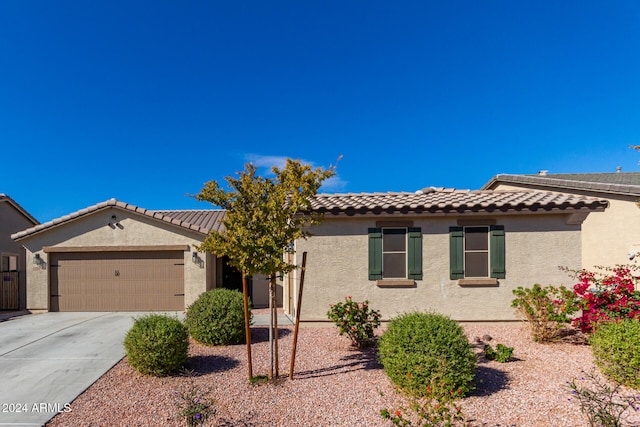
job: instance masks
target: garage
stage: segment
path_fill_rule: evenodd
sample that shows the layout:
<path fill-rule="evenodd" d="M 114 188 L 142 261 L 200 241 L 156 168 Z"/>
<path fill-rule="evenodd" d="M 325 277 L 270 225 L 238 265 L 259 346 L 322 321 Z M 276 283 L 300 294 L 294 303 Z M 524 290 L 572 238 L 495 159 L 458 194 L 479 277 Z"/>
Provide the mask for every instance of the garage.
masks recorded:
<path fill-rule="evenodd" d="M 197 250 L 212 230 L 220 230 L 225 211 L 216 210 L 156 211 L 111 199 L 13 234 L 12 238 L 25 248 L 25 259 L 28 267 L 26 276 L 27 308 L 33 312 L 48 311 L 183 311 L 203 293 L 211 289 L 224 286 L 224 278 L 218 266 L 219 258 L 214 254 Z"/>
<path fill-rule="evenodd" d="M 115 251 L 111 252 L 71 252 L 51 253 L 49 258 L 50 284 L 50 311 L 181 311 L 185 308 L 184 295 L 184 251 Z"/>

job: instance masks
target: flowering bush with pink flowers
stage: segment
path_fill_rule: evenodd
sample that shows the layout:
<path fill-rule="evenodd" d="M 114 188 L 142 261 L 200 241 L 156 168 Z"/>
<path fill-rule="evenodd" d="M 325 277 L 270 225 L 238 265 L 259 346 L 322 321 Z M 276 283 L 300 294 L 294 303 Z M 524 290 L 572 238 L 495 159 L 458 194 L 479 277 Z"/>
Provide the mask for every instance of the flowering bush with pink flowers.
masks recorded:
<path fill-rule="evenodd" d="M 592 334 L 598 325 L 605 322 L 629 319 L 640 319 L 640 279 L 638 275 L 639 265 L 619 265 L 612 268 L 599 266 L 596 271 L 562 269 L 579 282 L 571 288 L 535 285 L 530 288 L 520 287 L 513 291 L 516 298 L 512 301 L 512 305 L 530 324 L 535 340 L 541 342 L 551 341 L 559 336 L 564 324 L 571 324 L 584 333 Z"/>
<path fill-rule="evenodd" d="M 327 315 L 330 320 L 334 321 L 339 328 L 341 336 L 345 334 L 351 339 L 352 345 L 359 348 L 363 348 L 371 344 L 375 336 L 374 333 L 375 329 L 380 326 L 380 320 L 381 316 L 379 311 L 370 309 L 368 300 L 361 302 L 356 302 L 352 300 L 351 296 L 347 296 L 344 303 L 341 302 L 331 305 Z"/>
<path fill-rule="evenodd" d="M 578 299 L 578 304 L 582 310 L 581 315 L 573 319 L 572 324 L 584 333 L 592 333 L 597 325 L 604 322 L 628 319 L 640 319 L 640 291 L 637 286 L 640 281 L 640 277 L 632 275 L 639 268 L 633 265 L 629 266 L 619 265 L 614 268 L 601 268 L 602 272 L 597 273 L 585 270 L 575 272 L 578 282 L 574 287 L 574 292 Z"/>

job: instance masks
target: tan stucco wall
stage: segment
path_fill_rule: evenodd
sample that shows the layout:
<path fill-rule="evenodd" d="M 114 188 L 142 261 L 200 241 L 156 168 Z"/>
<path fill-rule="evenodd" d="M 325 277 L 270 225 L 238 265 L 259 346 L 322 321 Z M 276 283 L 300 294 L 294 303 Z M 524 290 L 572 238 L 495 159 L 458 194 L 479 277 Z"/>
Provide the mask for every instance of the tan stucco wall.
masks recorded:
<path fill-rule="evenodd" d="M 252 277 L 252 302 L 254 307 L 259 308 L 269 307 L 269 277 L 263 274 L 258 274 Z M 283 287 L 281 281 L 277 278 L 276 289 L 276 305 L 281 308 L 283 304 Z"/>
<path fill-rule="evenodd" d="M 11 235 L 34 225 L 32 221 L 26 217 L 8 201 L 4 201 L 0 203 L 0 255 L 10 255 L 18 257 L 19 293 L 19 308 L 23 310 L 26 306 L 26 254 L 23 246 L 19 243 L 11 239 Z"/>
<path fill-rule="evenodd" d="M 563 190 L 559 192 L 595 197 L 608 200 L 611 205 L 603 212 L 591 213 L 583 223 L 582 232 L 582 252 L 583 268 L 592 269 L 596 266 L 612 266 L 629 263 L 629 252 L 640 252 L 640 208 L 636 205 L 638 198 L 634 196 L 613 195 L 603 193 Z M 506 184 L 498 184 L 495 188 L 500 190 L 517 189 L 521 190 L 524 186 L 517 186 Z"/>
<path fill-rule="evenodd" d="M 33 310 L 49 310 L 49 277 L 48 254 L 43 251 L 43 247 L 99 247 L 148 246 L 185 245 L 184 257 L 185 306 L 189 305 L 210 286 L 215 277 L 215 262 L 210 263 L 211 257 L 199 252 L 201 263 L 194 263 L 192 259 L 193 245 L 200 244 L 204 237 L 198 233 L 188 231 L 132 212 L 116 208 L 109 208 L 48 230 L 43 233 L 33 235 L 20 241 L 27 249 L 27 264 L 29 268 L 27 276 L 27 308 Z M 46 262 L 44 267 L 35 266 L 32 262 L 36 252 Z M 110 227 L 108 223 L 113 223 L 112 215 L 116 215 L 116 220 L 122 227 Z"/>
<path fill-rule="evenodd" d="M 563 266 L 575 269 L 581 265 L 580 239 L 580 225 L 567 225 L 565 215 L 498 216 L 497 223 L 505 226 L 506 264 L 506 278 L 499 280 L 499 286 L 461 286 L 449 278 L 449 227 L 456 225 L 456 218 L 444 217 L 414 219 L 414 225 L 423 228 L 423 280 L 416 281 L 416 286 L 411 288 L 383 288 L 368 280 L 368 242 L 367 229 L 375 226 L 375 219 L 325 219 L 324 223 L 312 229 L 313 237 L 296 243 L 296 263 L 300 265 L 302 253 L 307 252 L 307 264 L 301 313 L 301 320 L 312 321 L 325 320 L 329 305 L 343 300 L 348 294 L 356 301 L 368 300 L 372 308 L 380 310 L 384 320 L 404 312 L 433 310 L 448 315 L 457 320 L 482 321 L 515 320 L 514 312 L 510 305 L 513 298 L 512 290 L 520 286 L 530 286 L 535 283 L 561 285 L 572 285 L 570 277 L 556 267 Z M 299 269 L 294 280 L 299 284 Z"/>

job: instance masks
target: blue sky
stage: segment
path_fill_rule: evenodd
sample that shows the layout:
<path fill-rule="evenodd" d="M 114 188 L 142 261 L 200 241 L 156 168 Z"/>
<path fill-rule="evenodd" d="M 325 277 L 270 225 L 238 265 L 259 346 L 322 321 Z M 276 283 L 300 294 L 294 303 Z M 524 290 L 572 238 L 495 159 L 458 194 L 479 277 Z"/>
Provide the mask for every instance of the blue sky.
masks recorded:
<path fill-rule="evenodd" d="M 212 207 L 185 195 L 198 193 L 204 182 L 235 174 L 250 160 L 264 173 L 287 156 L 324 168 L 337 162 L 337 177 L 322 188 L 324 192 L 414 191 L 432 185 L 476 190 L 497 173 L 535 173 L 543 168 L 553 173 L 587 172 L 640 171 L 640 154 L 628 146 L 640 144 L 640 2 L 634 1 L 378 1 L 135 1 L 1 0 L 0 5 L 0 141 L 2 165 L 0 192 L 9 195 L 42 222 L 112 198 L 150 209 L 203 209 Z"/>

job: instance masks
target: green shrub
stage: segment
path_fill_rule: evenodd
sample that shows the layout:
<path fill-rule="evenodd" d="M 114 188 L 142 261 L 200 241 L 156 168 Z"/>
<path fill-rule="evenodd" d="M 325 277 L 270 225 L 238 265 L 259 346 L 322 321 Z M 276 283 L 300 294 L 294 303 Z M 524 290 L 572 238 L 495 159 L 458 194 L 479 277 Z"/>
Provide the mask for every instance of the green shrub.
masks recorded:
<path fill-rule="evenodd" d="M 514 349 L 513 347 L 508 347 L 502 344 L 497 344 L 495 351 L 490 344 L 484 344 L 484 350 L 486 359 L 490 360 L 494 360 L 501 363 L 505 363 L 510 360 Z"/>
<path fill-rule="evenodd" d="M 512 291 L 515 297 L 511 304 L 521 318 L 527 321 L 531 329 L 534 341 L 543 343 L 552 341 L 558 338 L 565 325 L 570 323 L 572 314 L 579 310 L 576 298 L 573 292 L 563 286 L 557 287 L 550 285 L 544 287 L 535 283 L 532 288 L 519 287 Z"/>
<path fill-rule="evenodd" d="M 640 321 L 636 319 L 628 319 L 623 321 L 600 324 L 590 339 L 594 359 L 601 372 L 610 379 L 629 387 L 640 389 Z"/>
<path fill-rule="evenodd" d="M 187 360 L 189 341 L 186 327 L 176 318 L 158 314 L 149 314 L 136 319 L 132 327 L 125 336 L 124 344 L 129 364 L 143 374 L 158 376 L 164 376 L 174 373 L 184 366 Z"/>
<path fill-rule="evenodd" d="M 229 345 L 244 342 L 245 338 L 245 327 L 243 294 L 237 291 L 221 288 L 217 288 L 204 293 L 186 310 L 185 324 L 191 337 L 204 345 Z"/>
<path fill-rule="evenodd" d="M 330 309 L 327 313 L 328 318 L 334 322 L 339 327 L 340 335 L 346 334 L 351 339 L 352 345 L 358 348 L 362 348 L 366 347 L 373 342 L 375 336 L 374 331 L 380 324 L 380 312 L 369 308 L 367 299 L 363 303 L 354 302 L 349 295 L 347 296 L 344 303 L 340 302 L 331 305 Z"/>
<path fill-rule="evenodd" d="M 434 313 L 412 313 L 401 315 L 393 319 L 379 341 L 379 356 L 385 372 L 393 383 L 412 396 L 435 398 L 443 394 L 447 395 L 464 396 L 474 389 L 475 365 L 475 358 L 468 340 L 461 326 L 446 316 Z"/>

